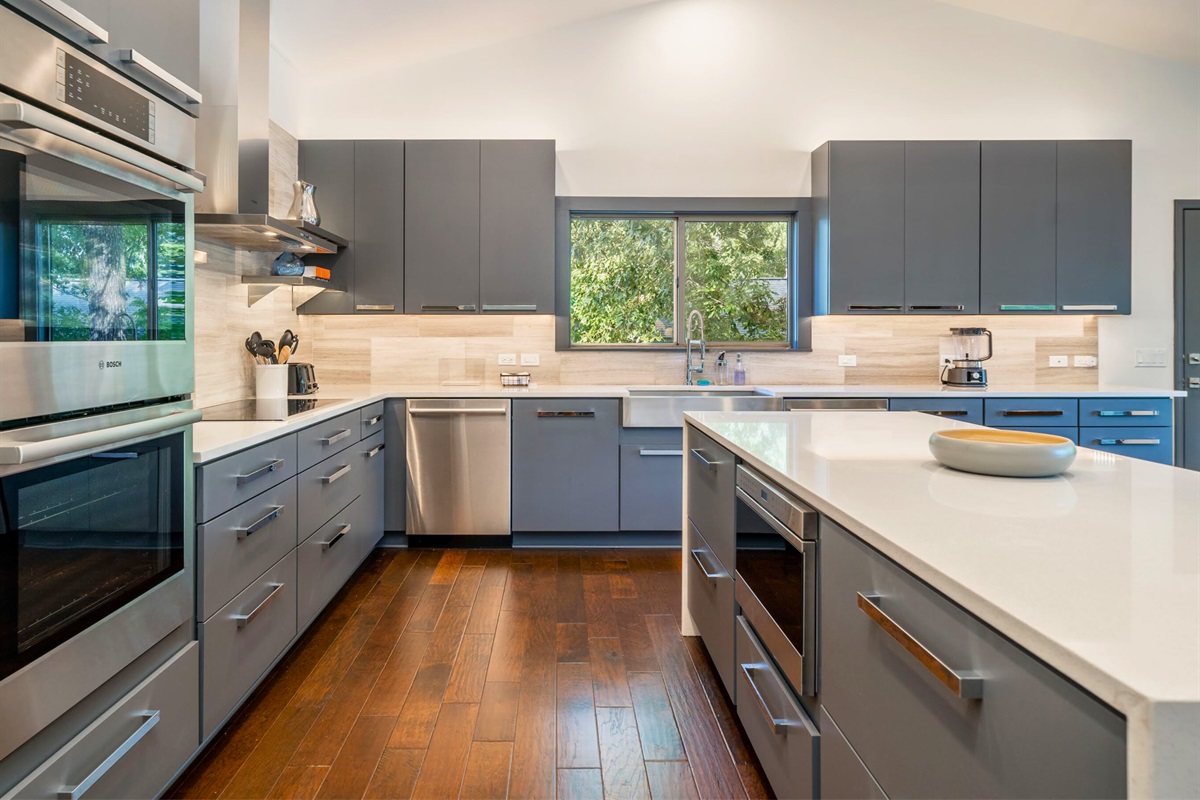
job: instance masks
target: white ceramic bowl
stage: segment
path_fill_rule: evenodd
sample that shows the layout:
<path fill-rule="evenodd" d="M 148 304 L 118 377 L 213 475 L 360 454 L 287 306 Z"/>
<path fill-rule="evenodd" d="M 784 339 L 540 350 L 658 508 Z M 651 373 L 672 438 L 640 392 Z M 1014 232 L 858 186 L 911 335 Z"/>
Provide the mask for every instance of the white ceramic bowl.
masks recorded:
<path fill-rule="evenodd" d="M 1031 432 L 981 428 L 962 428 L 935 432 L 930 437 L 929 446 L 934 457 L 945 466 L 972 473 L 1010 477 L 1044 477 L 1058 475 L 1070 467 L 1076 456 L 1076 446 L 1068 439 L 1058 436 Z"/>

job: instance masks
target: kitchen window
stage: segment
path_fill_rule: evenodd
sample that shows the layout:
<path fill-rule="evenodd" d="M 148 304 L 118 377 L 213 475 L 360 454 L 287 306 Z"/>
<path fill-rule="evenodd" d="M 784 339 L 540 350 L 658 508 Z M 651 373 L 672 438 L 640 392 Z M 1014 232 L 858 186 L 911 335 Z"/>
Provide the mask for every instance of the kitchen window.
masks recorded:
<path fill-rule="evenodd" d="M 599 199 L 586 205 L 643 205 L 643 209 L 568 209 L 564 217 L 562 205 L 578 198 L 560 198 L 560 255 L 560 287 L 566 282 L 566 302 L 559 295 L 560 349 L 671 349 L 686 346 L 686 317 L 696 309 L 704 315 L 706 339 L 712 344 L 742 347 L 802 349 L 805 343 L 798 342 L 798 291 L 797 268 L 799 215 L 794 207 L 743 212 L 738 206 L 774 205 L 750 200 L 678 201 L 682 205 L 709 205 L 712 210 L 690 208 L 666 213 L 657 209 L 664 201 Z"/>

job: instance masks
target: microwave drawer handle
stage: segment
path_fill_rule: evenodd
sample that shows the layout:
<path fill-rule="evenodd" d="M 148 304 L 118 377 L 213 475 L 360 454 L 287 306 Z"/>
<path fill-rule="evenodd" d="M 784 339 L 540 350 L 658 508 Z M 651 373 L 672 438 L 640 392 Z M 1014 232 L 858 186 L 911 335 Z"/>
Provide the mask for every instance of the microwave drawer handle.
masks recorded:
<path fill-rule="evenodd" d="M 236 620 L 238 629 L 243 629 L 274 601 L 284 587 L 285 583 L 273 583 L 271 591 L 267 595 L 257 606 L 248 613 L 233 615 L 232 618 Z"/>
<path fill-rule="evenodd" d="M 701 450 L 694 448 L 690 450 L 692 456 L 702 464 L 703 464 L 708 471 L 715 472 L 719 466 L 719 462 L 707 458 Z"/>
<path fill-rule="evenodd" d="M 155 419 L 136 422 L 104 429 L 69 435 L 36 442 L 16 442 L 0 446 L 0 465 L 19 465 L 72 454 L 109 445 L 118 444 L 132 439 L 162 434 L 201 421 L 201 411 L 191 410 L 179 412 Z"/>
<path fill-rule="evenodd" d="M 325 484 L 333 484 L 351 471 L 353 467 L 349 464 L 345 464 L 329 475 L 321 477 L 321 482 Z"/>
<path fill-rule="evenodd" d="M 322 439 L 319 442 L 324 446 L 329 446 L 349 436 L 351 433 L 351 429 L 342 429 L 330 436 Z"/>
<path fill-rule="evenodd" d="M 269 474 L 273 473 L 280 469 L 285 463 L 284 459 L 275 459 L 269 463 L 251 472 L 235 476 L 237 486 L 243 486 Z"/>
<path fill-rule="evenodd" d="M 691 556 L 707 580 L 715 582 L 717 580 L 727 577 L 725 573 L 711 571 L 705 563 L 701 556 L 705 551 L 698 549 L 694 549 L 690 551 Z"/>
<path fill-rule="evenodd" d="M 205 184 L 204 176 L 171 167 L 157 159 L 100 134 L 85 129 L 26 103 L 13 101 L 0 103 L 0 126 L 16 129 L 32 129 L 44 132 L 67 142 L 67 146 L 57 143 L 29 142 L 22 139 L 20 143 L 77 164 L 92 165 L 95 152 L 145 171 L 191 192 L 203 192 Z"/>
<path fill-rule="evenodd" d="M 272 521 L 279 518 L 284 506 L 278 505 L 273 507 L 268 513 L 256 521 L 245 527 L 235 529 L 238 539 L 244 539 L 260 530 Z"/>
<path fill-rule="evenodd" d="M 758 672 L 770 672 L 765 664 L 740 664 L 741 669 L 753 692 L 758 708 L 774 734 L 778 736 L 786 736 L 789 730 L 800 726 L 799 722 L 784 718 L 778 717 L 770 708 L 754 676 Z M 772 675 L 773 680 L 779 680 Z"/>
<path fill-rule="evenodd" d="M 1060 417 L 1064 415 L 1063 409 L 1005 409 L 1000 412 L 1002 416 L 1009 417 Z"/>
<path fill-rule="evenodd" d="M 940 682 L 953 692 L 957 697 L 964 699 L 980 699 L 983 695 L 983 678 L 974 672 L 954 670 L 922 644 L 884 611 L 878 604 L 880 596 L 857 593 L 857 605 L 868 617 L 907 651 Z"/>
<path fill-rule="evenodd" d="M 187 103 L 197 105 L 202 103 L 202 94 L 198 91 L 135 49 L 125 49 L 119 51 L 119 58 L 124 63 L 133 65 L 154 78 L 161 83 L 183 96 Z"/>
<path fill-rule="evenodd" d="M 352 524 L 346 524 L 341 527 L 336 535 L 327 541 L 321 543 L 321 547 L 322 551 L 326 551 L 330 549 L 340 541 L 344 536 L 350 532 L 352 528 Z"/>
<path fill-rule="evenodd" d="M 142 724 L 125 740 L 79 784 L 71 787 L 63 787 L 58 793 L 58 799 L 63 800 L 80 800 L 91 787 L 98 781 L 149 733 L 161 721 L 161 714 L 159 710 L 141 712 Z"/>

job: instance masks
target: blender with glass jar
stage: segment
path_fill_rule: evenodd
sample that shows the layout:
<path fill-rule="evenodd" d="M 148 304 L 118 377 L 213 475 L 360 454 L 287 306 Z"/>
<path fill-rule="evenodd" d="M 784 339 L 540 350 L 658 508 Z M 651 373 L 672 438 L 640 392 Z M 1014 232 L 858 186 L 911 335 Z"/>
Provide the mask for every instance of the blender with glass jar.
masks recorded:
<path fill-rule="evenodd" d="M 982 366 L 982 362 L 992 357 L 992 334 L 988 329 L 979 327 L 950 328 L 954 352 L 952 363 L 943 367 L 941 379 L 944 385 L 961 387 L 984 388 L 987 384 L 986 370 Z"/>

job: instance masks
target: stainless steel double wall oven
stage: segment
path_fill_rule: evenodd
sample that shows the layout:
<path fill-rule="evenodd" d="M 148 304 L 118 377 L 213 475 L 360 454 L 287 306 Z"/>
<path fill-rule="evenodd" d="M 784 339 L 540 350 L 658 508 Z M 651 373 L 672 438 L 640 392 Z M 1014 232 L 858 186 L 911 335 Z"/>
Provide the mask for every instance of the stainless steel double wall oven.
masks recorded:
<path fill-rule="evenodd" d="M 191 423 L 200 417 L 193 409 L 193 193 L 204 186 L 194 167 L 195 113 L 155 93 L 55 32 L 34 14 L 18 14 L 15 3 L 0 5 L 0 721 L 0 762 L 19 749 L 193 617 Z"/>

